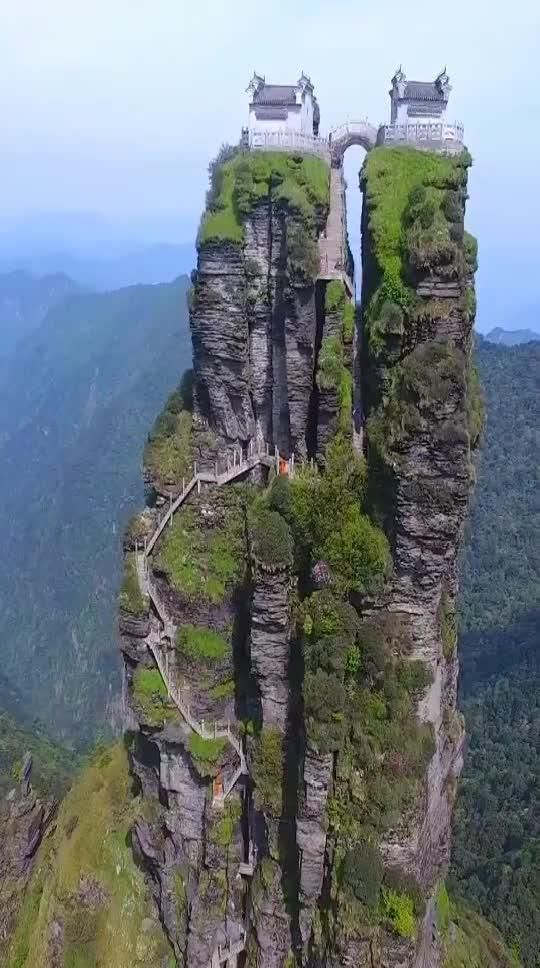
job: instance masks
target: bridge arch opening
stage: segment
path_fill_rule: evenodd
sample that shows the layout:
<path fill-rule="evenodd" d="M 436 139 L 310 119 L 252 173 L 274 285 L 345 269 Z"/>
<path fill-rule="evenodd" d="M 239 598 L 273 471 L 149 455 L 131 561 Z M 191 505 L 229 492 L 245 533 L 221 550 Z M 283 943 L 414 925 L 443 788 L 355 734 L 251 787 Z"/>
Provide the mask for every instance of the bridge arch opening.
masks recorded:
<path fill-rule="evenodd" d="M 367 153 L 365 147 L 355 144 L 347 147 L 344 152 L 342 163 L 346 189 L 346 223 L 349 246 L 354 261 L 355 277 L 356 301 L 359 302 L 361 297 L 362 265 L 361 260 L 361 221 L 362 197 L 359 186 L 359 176 Z"/>

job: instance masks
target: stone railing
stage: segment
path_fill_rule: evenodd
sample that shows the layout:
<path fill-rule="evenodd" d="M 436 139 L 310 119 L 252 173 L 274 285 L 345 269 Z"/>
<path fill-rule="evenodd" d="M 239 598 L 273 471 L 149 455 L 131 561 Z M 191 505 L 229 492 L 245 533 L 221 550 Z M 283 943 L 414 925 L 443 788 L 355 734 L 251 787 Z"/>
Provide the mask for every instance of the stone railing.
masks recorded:
<path fill-rule="evenodd" d="M 442 122 L 417 122 L 397 123 L 386 125 L 381 125 L 378 136 L 378 143 L 385 144 L 409 143 L 424 146 L 435 145 L 440 148 L 448 147 L 449 150 L 456 150 L 456 146 L 463 146 L 464 128 L 463 124 L 456 122 L 452 123 Z"/>
<path fill-rule="evenodd" d="M 273 132 L 250 130 L 248 136 L 248 146 L 250 150 L 281 151 L 294 151 L 315 154 L 329 161 L 330 155 L 328 140 L 324 138 L 292 131 Z"/>

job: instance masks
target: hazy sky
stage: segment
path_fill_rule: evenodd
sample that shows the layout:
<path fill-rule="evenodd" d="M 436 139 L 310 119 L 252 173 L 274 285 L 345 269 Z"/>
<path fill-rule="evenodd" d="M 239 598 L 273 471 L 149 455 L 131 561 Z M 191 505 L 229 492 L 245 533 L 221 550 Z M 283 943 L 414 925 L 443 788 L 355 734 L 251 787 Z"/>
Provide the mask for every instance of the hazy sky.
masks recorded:
<path fill-rule="evenodd" d="M 254 69 L 277 83 L 294 82 L 303 69 L 313 77 L 320 103 L 324 131 L 348 118 L 368 116 L 375 124 L 389 117 L 388 81 L 400 62 L 410 79 L 432 79 L 446 63 L 453 85 L 449 114 L 465 123 L 466 140 L 476 162 L 470 181 L 469 227 L 479 235 L 481 256 L 480 291 L 494 316 L 540 300 L 538 257 L 540 131 L 537 72 L 540 55 L 540 5 L 532 0 L 456 0 L 443 4 L 428 0 L 371 0 L 295 0 L 261 4 L 232 0 L 106 0 L 3 0 L 0 5 L 0 38 L 2 142 L 0 156 L 0 214 L 85 211 L 100 213 L 111 220 L 159 225 L 159 234 L 185 241 L 195 233 L 205 188 L 207 163 L 223 141 L 236 141 L 247 116 L 246 86 Z M 362 152 L 356 151 L 346 163 L 349 183 L 354 186 Z"/>

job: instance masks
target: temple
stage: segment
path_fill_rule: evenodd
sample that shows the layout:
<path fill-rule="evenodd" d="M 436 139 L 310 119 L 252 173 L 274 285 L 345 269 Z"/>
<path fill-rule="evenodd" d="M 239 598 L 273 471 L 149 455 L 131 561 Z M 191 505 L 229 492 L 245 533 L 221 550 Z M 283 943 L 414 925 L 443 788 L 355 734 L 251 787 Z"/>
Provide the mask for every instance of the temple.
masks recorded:
<path fill-rule="evenodd" d="M 432 81 L 409 81 L 400 66 L 391 79 L 390 98 L 391 102 L 390 123 L 374 127 L 368 120 L 348 121 L 323 138 L 320 133 L 320 111 L 311 78 L 302 72 L 297 83 L 292 85 L 270 84 L 255 72 L 246 90 L 249 96 L 249 122 L 242 132 L 242 143 L 245 149 L 310 152 L 332 159 L 332 164 L 341 164 L 344 152 L 351 144 L 358 144 L 369 150 L 377 144 L 407 144 L 420 149 L 455 155 L 463 150 L 463 125 L 447 118 L 449 96 L 452 89 L 446 68 Z"/>
<path fill-rule="evenodd" d="M 319 132 L 320 112 L 312 81 L 308 76 L 302 73 L 297 83 L 292 85 L 270 84 L 261 76 L 255 72 L 246 90 L 250 98 L 248 125 L 243 134 L 250 147 L 275 147 L 284 138 L 288 141 L 293 140 L 300 149 L 311 143 L 316 144 Z"/>

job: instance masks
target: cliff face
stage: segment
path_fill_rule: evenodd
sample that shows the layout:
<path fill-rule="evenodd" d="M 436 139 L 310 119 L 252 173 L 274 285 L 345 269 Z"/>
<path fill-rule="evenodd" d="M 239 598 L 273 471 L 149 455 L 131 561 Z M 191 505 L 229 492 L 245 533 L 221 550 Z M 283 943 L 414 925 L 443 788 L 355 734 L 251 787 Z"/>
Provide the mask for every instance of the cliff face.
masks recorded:
<path fill-rule="evenodd" d="M 375 149 L 364 168 L 362 327 L 355 333 L 354 309 L 340 280 L 318 279 L 317 237 L 328 214 L 329 170 L 321 160 L 268 154 L 225 156 L 214 166 L 191 300 L 195 379 L 170 400 L 148 443 L 145 459 L 151 502 L 126 535 L 126 570 L 121 599 L 121 629 L 134 770 L 144 807 L 133 828 L 133 841 L 178 965 L 202 967 L 244 959 L 263 968 L 295 965 L 435 966 L 439 964 L 435 896 L 447 862 L 449 822 L 461 754 L 462 726 L 455 710 L 455 557 L 471 484 L 470 450 L 479 433 L 481 413 L 470 363 L 475 249 L 463 230 L 467 158 L 449 159 L 405 149 Z M 353 399 L 364 400 L 367 452 L 360 455 L 353 427 Z"/>
<path fill-rule="evenodd" d="M 0 955 L 4 964 L 7 942 L 13 930 L 24 891 L 33 869 L 38 849 L 53 818 L 56 806 L 54 800 L 42 801 L 35 793 L 30 782 L 32 767 L 32 758 L 27 754 L 22 765 L 20 782 L 10 792 L 4 802 L 0 804 L 0 819 L 2 834 L 0 841 L 0 897 L 1 901 L 0 922 Z"/>

